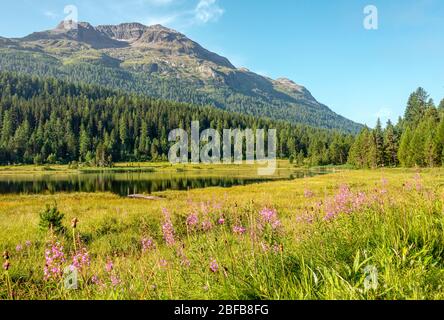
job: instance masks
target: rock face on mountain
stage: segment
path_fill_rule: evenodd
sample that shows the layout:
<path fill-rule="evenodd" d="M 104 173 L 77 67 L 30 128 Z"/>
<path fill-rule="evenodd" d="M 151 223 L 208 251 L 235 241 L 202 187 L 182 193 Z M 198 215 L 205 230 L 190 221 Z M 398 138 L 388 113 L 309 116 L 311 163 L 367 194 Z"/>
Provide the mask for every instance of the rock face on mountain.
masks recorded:
<path fill-rule="evenodd" d="M 213 105 L 222 109 L 298 123 L 353 132 L 359 131 L 361 126 L 336 114 L 327 107 L 319 103 L 306 88 L 286 78 L 272 79 L 258 75 L 244 68 L 236 68 L 228 59 L 206 49 L 180 32 L 158 25 L 148 26 L 138 23 L 125 23 L 118 25 L 102 25 L 95 27 L 86 22 L 75 23 L 68 21 L 59 24 L 55 29 L 33 33 L 23 38 L 17 39 L 0 38 L 0 70 L 14 70 L 44 76 L 51 76 L 113 87 L 120 89 L 178 101 Z"/>
<path fill-rule="evenodd" d="M 149 27 L 139 23 L 126 23 L 118 25 L 99 25 L 96 29 L 109 37 L 109 38 L 120 41 L 127 41 L 131 43 L 139 40 L 144 33 Z"/>
<path fill-rule="evenodd" d="M 54 29 L 42 32 L 36 32 L 19 40 L 23 42 L 37 42 L 47 40 L 63 40 L 79 42 L 87 44 L 96 49 L 115 48 L 126 46 L 126 44 L 110 38 L 98 30 L 88 23 L 84 22 L 76 23 L 70 21 L 62 22 Z"/>

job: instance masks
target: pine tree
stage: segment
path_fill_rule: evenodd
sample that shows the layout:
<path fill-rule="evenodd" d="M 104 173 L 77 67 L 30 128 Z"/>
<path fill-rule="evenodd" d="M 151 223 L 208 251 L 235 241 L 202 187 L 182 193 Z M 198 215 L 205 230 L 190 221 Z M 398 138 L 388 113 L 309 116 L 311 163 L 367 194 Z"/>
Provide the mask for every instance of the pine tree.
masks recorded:
<path fill-rule="evenodd" d="M 420 87 L 415 92 L 410 95 L 404 117 L 405 121 L 408 125 L 414 125 L 418 123 L 422 118 L 428 106 L 428 94 L 424 89 Z"/>
<path fill-rule="evenodd" d="M 384 137 L 381 122 L 379 118 L 378 118 L 376 127 L 374 131 L 373 130 L 374 135 L 375 151 L 375 158 L 376 166 L 380 167 L 384 166 L 385 162 Z"/>
<path fill-rule="evenodd" d="M 425 122 L 421 122 L 419 126 L 415 129 L 410 142 L 408 152 L 410 156 L 410 162 L 411 166 L 417 166 L 421 167 L 425 165 L 425 159 L 424 154 L 427 132 Z"/>
<path fill-rule="evenodd" d="M 390 120 L 387 123 L 387 124 L 386 128 L 384 132 L 384 139 L 385 159 L 385 163 L 389 166 L 396 166 L 398 163 L 398 154 L 399 143 L 398 138 L 393 125 Z"/>
<path fill-rule="evenodd" d="M 80 132 L 79 151 L 80 156 L 82 160 L 86 160 L 87 158 L 88 153 L 90 152 L 91 144 L 90 138 L 89 134 L 82 125 Z"/>
<path fill-rule="evenodd" d="M 410 150 L 410 144 L 412 137 L 412 132 L 410 128 L 411 127 L 407 127 L 403 133 L 400 140 L 400 144 L 398 152 L 398 158 L 402 166 L 407 167 L 411 167 L 412 165 Z"/>

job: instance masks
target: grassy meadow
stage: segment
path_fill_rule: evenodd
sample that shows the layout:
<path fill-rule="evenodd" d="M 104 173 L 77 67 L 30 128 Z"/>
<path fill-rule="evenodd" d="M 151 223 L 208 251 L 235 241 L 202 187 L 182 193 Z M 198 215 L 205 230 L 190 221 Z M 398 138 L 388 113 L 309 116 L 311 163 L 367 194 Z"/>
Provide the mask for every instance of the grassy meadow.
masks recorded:
<path fill-rule="evenodd" d="M 290 181 L 280 181 L 228 188 L 197 189 L 184 192 L 170 191 L 158 193 L 159 200 L 126 199 L 109 193 L 61 193 L 54 195 L 0 195 L 0 250 L 4 253 L 0 281 L 0 299 L 341 299 L 444 299 L 444 169 L 381 169 L 364 171 L 345 170 L 332 174 Z M 42 230 L 39 226 L 41 212 L 54 204 L 63 215 L 63 229 Z M 71 264 L 78 270 L 78 290 L 65 289 L 63 270 Z"/>

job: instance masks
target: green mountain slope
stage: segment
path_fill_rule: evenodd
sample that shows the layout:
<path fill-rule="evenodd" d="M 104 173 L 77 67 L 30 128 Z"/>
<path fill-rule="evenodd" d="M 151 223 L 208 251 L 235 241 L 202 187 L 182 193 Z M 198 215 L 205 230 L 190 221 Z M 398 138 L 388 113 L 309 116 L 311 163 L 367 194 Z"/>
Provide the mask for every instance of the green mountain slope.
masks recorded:
<path fill-rule="evenodd" d="M 360 130 L 361 126 L 335 113 L 315 99 L 307 89 L 285 78 L 275 80 L 261 76 L 243 68 L 237 68 L 227 59 L 209 51 L 179 32 L 157 25 L 148 27 L 137 23 L 129 23 L 116 26 L 102 26 L 94 27 L 87 23 L 79 23 L 76 28 L 70 23 L 62 23 L 53 30 L 37 32 L 20 39 L 12 39 L 0 38 L 0 71 L 13 71 L 42 76 L 50 76 L 77 82 L 83 82 L 160 98 L 203 105 L 211 105 L 221 109 L 280 120 L 355 133 Z"/>

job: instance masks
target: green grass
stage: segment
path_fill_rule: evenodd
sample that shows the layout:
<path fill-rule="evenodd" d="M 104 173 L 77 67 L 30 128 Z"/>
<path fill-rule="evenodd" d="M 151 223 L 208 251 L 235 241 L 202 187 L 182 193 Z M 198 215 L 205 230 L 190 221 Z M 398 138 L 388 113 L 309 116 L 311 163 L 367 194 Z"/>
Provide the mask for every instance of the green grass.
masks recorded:
<path fill-rule="evenodd" d="M 374 171 L 344 171 L 333 174 L 298 180 L 274 182 L 229 188 L 212 188 L 182 192 L 170 191 L 156 194 L 164 198 L 157 201 L 131 200 L 108 194 L 0 195 L 0 249 L 10 251 L 10 271 L 0 279 L 0 299 L 284 299 L 444 299 L 444 212 L 444 169 L 423 170 L 418 177 L 415 170 L 387 169 Z M 63 244 L 65 254 L 70 261 L 74 248 L 70 221 L 75 217 L 80 221 L 75 233 L 91 256 L 91 265 L 82 272 L 79 290 L 65 290 L 60 280 L 43 281 L 44 252 L 51 235 L 39 230 L 39 213 L 54 202 L 65 216 L 64 224 L 68 231 L 65 235 L 57 235 L 55 239 Z M 162 207 L 171 213 L 176 243 L 169 248 L 165 243 L 162 232 Z M 282 225 L 275 230 L 268 225 L 262 231 L 259 212 L 265 207 L 275 208 Z M 214 225 L 211 230 L 190 230 L 185 223 L 190 213 L 198 213 L 200 222 L 208 220 Z M 325 219 L 333 200 L 339 201 L 348 193 L 347 206 L 339 210 L 332 219 Z M 156 248 L 142 253 L 141 239 L 145 237 L 155 240 Z M 377 270 L 377 284 L 374 289 L 368 288 L 369 270 Z M 242 235 L 233 234 L 234 226 L 244 226 L 247 231 Z M 105 269 L 108 260 L 115 265 L 110 275 Z M 209 269 L 213 259 L 219 265 L 216 273 Z M 120 283 L 114 287 L 111 283 L 111 276 L 119 278 Z M 99 277 L 101 284 L 92 284 L 92 276 Z M 225 225 L 216 224 L 221 215 L 225 218 Z M 349 185 L 350 191 L 339 191 L 344 184 Z M 15 251 L 19 243 L 24 247 L 20 252 Z M 32 244 L 29 248 L 24 245 L 28 239 Z"/>

